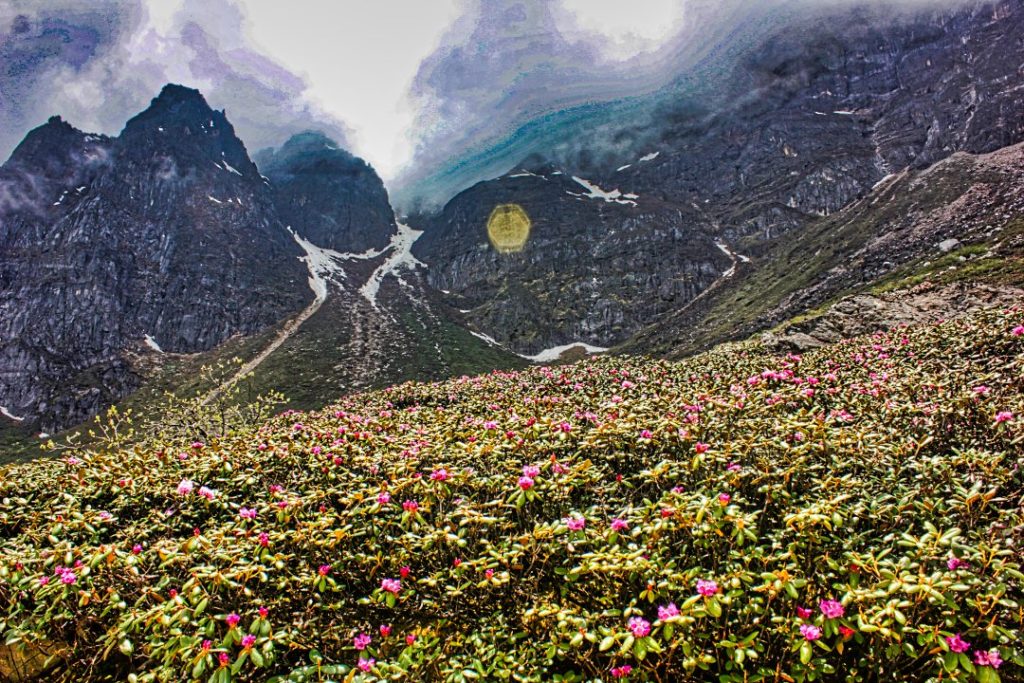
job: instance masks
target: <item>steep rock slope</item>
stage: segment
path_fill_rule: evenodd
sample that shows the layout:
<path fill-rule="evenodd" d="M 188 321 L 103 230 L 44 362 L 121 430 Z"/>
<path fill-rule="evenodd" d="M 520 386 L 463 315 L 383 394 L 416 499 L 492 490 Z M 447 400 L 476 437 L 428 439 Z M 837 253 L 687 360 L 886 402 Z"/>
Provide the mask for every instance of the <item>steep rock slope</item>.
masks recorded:
<path fill-rule="evenodd" d="M 373 249 L 383 249 L 397 230 L 384 183 L 369 165 L 340 148 L 333 140 L 319 133 L 310 132 L 291 137 L 280 149 L 262 151 L 255 157 L 261 171 L 271 180 L 275 204 L 282 221 L 313 243 L 322 247 L 342 252 L 362 252 Z"/>
<path fill-rule="evenodd" d="M 303 307 L 310 297 L 300 249 L 278 220 L 265 183 L 223 113 L 210 109 L 198 91 L 170 85 L 114 139 L 84 134 L 56 118 L 31 133 L 0 171 L 5 200 L 0 209 L 0 406 L 48 431 L 78 422 L 131 391 L 139 382 L 124 353 L 143 344 L 166 351 L 192 352 L 210 349 L 234 335 L 256 332 Z"/>

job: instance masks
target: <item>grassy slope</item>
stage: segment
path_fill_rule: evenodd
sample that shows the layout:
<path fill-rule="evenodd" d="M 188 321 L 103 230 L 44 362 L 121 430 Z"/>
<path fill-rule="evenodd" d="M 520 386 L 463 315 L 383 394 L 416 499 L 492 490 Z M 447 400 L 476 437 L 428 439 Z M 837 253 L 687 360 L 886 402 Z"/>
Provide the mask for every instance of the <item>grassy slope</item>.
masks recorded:
<path fill-rule="evenodd" d="M 906 287 L 930 278 L 937 282 L 972 280 L 1016 284 L 1024 283 L 1024 218 L 1005 219 L 1003 202 L 976 202 L 961 231 L 955 222 L 963 216 L 952 211 L 945 226 L 940 223 L 934 227 L 943 233 L 914 234 L 918 222 L 929 221 L 963 199 L 978 185 L 1005 189 L 1007 195 L 1020 190 L 1011 172 L 991 168 L 976 157 L 959 154 L 925 171 L 904 174 L 840 212 L 780 238 L 776 246 L 752 264 L 741 264 L 738 275 L 685 311 L 669 316 L 621 347 L 624 352 L 647 352 L 678 357 L 693 354 L 722 342 L 739 340 L 797 317 L 817 315 L 840 298 L 856 293 Z M 891 251 L 868 252 L 867 261 L 854 261 L 880 237 L 905 233 L 904 243 Z M 967 245 L 954 253 L 939 256 L 933 245 L 951 235 L 959 238 Z M 976 228 L 988 219 L 1003 230 L 991 235 Z M 831 276 L 835 282 L 816 287 Z M 959 260 L 961 256 L 972 260 L 965 265 Z"/>

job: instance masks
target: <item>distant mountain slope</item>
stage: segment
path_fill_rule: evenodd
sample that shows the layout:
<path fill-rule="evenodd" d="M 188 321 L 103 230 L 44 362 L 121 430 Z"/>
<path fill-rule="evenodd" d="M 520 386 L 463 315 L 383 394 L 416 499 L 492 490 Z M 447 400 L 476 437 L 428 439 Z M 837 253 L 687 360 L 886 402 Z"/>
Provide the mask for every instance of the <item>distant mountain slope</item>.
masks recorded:
<path fill-rule="evenodd" d="M 338 147 L 334 141 L 319 133 L 310 132 L 291 137 L 279 150 L 263 150 L 255 157 L 262 172 L 271 180 L 275 204 L 281 220 L 317 245 L 342 252 L 359 252 L 385 248 L 396 229 L 394 217 L 383 182 L 369 165 Z"/>

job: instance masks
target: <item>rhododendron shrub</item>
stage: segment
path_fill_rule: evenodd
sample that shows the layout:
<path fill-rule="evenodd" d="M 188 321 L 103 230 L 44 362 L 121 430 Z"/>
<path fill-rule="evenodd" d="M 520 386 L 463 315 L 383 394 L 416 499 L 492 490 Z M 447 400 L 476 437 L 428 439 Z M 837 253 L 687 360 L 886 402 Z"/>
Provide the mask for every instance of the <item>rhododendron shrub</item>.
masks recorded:
<path fill-rule="evenodd" d="M 1024 341 L 1021 312 L 996 312 L 837 343 L 802 355 L 773 355 L 753 343 L 734 345 L 679 363 L 607 357 L 570 365 L 395 387 L 345 398 L 319 413 L 283 413 L 252 426 L 167 437 L 158 431 L 73 448 L 58 458 L 4 469 L 0 489 L 0 624 L 6 648 L 52 654 L 46 680 L 357 681 L 975 681 L 1022 680 L 1024 437 Z"/>

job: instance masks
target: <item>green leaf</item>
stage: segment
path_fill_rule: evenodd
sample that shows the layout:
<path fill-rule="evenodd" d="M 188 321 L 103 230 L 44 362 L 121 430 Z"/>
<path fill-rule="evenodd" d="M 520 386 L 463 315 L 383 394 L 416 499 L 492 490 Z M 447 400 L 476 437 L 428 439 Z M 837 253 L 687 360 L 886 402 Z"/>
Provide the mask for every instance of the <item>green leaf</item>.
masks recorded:
<path fill-rule="evenodd" d="M 609 650 L 614 645 L 615 641 L 613 636 L 609 635 L 604 638 L 599 645 L 599 651 L 603 652 Z"/>

